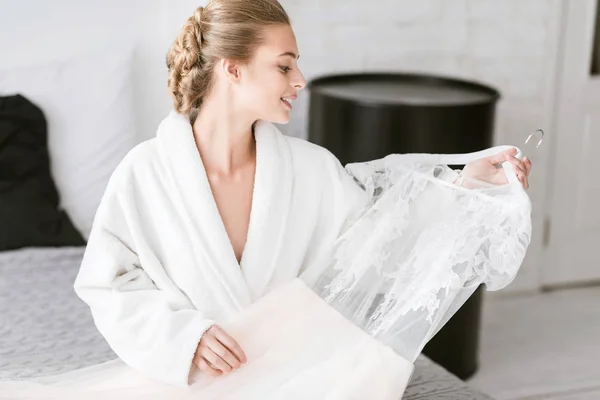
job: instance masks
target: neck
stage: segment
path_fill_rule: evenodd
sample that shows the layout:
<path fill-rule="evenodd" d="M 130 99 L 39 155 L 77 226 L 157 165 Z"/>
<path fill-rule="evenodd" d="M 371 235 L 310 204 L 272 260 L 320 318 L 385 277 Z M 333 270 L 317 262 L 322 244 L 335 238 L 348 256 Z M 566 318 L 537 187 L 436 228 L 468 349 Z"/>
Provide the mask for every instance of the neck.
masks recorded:
<path fill-rule="evenodd" d="M 229 114 L 226 107 L 220 107 L 221 110 L 203 106 L 192 126 L 196 144 L 205 168 L 208 173 L 226 177 L 231 176 L 254 160 L 256 145 L 252 130 L 252 121 L 245 121 L 238 117 L 234 118 Z"/>

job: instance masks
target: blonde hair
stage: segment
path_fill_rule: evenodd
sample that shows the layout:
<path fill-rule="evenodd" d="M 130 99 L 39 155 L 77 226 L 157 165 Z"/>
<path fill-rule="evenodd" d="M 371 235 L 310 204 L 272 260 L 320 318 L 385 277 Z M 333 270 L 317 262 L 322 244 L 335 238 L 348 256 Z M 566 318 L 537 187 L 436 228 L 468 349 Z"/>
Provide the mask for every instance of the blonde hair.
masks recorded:
<path fill-rule="evenodd" d="M 230 59 L 244 64 L 250 61 L 256 48 L 264 42 L 263 30 L 266 26 L 282 24 L 290 25 L 289 17 L 277 0 L 210 0 L 205 7 L 199 7 L 187 21 L 169 50 L 166 59 L 169 72 L 167 86 L 174 103 L 175 110 L 181 114 L 189 116 L 192 123 L 195 118 L 204 98 L 211 88 L 214 64 L 220 59 Z"/>

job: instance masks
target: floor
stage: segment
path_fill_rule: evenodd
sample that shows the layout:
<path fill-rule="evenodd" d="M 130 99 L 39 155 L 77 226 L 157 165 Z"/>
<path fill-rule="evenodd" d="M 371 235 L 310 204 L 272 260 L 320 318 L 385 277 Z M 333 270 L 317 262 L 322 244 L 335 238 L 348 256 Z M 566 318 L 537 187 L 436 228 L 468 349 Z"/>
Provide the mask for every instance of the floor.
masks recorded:
<path fill-rule="evenodd" d="M 492 298 L 484 302 L 484 307 L 480 354 L 480 370 L 467 382 L 498 400 L 535 400 L 539 399 L 562 400 L 600 400 L 600 286 L 584 288 L 560 290 L 533 295 Z"/>

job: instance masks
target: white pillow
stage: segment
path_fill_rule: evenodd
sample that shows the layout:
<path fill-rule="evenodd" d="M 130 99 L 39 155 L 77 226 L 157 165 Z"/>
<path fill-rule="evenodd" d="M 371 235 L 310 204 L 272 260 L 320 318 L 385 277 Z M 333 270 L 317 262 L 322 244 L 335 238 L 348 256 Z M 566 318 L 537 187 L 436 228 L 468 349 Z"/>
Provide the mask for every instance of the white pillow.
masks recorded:
<path fill-rule="evenodd" d="M 0 71 L 0 96 L 20 93 L 43 111 L 48 125 L 48 142 L 52 174 L 61 197 L 60 206 L 66 211 L 85 238 L 89 237 L 93 219 L 111 173 L 124 156 L 135 144 L 134 98 L 132 81 L 133 47 L 100 51 L 80 56 L 67 61 L 61 61 Z"/>

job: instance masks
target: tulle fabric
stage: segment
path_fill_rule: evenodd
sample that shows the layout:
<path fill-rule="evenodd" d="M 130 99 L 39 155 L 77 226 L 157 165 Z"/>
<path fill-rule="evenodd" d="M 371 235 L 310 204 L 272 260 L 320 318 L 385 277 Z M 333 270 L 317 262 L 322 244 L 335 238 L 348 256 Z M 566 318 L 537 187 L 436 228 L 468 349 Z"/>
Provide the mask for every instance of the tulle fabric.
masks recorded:
<path fill-rule="evenodd" d="M 118 360 L 65 374 L 43 378 L 33 381 L 0 383 L 0 399 L 23 399 L 103 400 L 216 399 L 384 399 L 397 400 L 405 388 L 413 372 L 413 364 L 405 360 L 388 347 L 366 334 L 329 306 L 299 279 L 279 287 L 255 303 L 231 321 L 221 326 L 236 338 L 248 356 L 248 363 L 230 374 L 216 378 L 205 376 L 194 367 L 191 373 L 192 385 L 187 388 L 178 388 L 144 377 Z"/>

